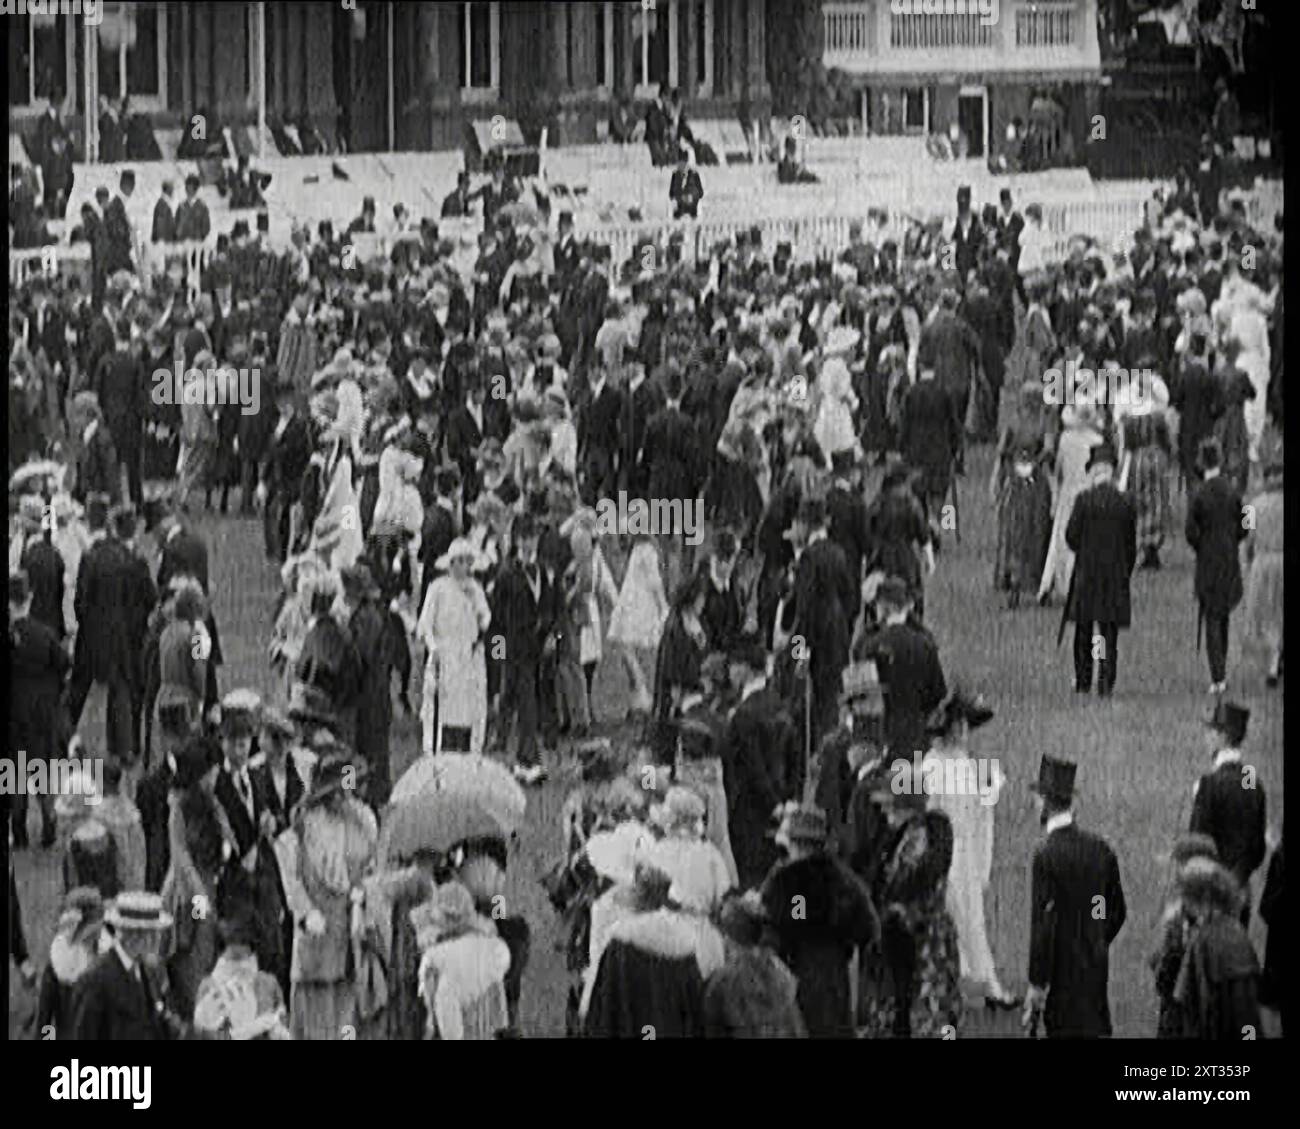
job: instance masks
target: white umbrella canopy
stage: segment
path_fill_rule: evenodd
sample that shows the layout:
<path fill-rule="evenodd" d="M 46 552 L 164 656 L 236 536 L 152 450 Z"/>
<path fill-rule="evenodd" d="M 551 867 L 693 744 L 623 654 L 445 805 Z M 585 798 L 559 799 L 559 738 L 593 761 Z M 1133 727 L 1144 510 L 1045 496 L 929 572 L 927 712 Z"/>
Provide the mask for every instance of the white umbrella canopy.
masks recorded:
<path fill-rule="evenodd" d="M 472 801 L 488 812 L 510 833 L 516 832 L 522 824 L 526 807 L 526 793 L 507 768 L 496 760 L 477 754 L 444 753 L 418 757 L 395 784 L 390 800 L 394 808 L 414 797 L 431 792 L 443 792 Z"/>

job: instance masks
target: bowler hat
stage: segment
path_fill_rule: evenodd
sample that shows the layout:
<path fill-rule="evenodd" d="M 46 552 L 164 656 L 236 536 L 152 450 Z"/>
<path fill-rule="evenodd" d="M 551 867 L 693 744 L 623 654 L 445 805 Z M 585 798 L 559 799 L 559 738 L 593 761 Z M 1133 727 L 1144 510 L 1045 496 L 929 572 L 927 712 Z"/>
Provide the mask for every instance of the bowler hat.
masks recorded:
<path fill-rule="evenodd" d="M 889 576 L 882 581 L 876 590 L 876 602 L 895 608 L 902 608 L 911 605 L 914 601 L 914 597 L 907 583 L 899 577 Z"/>
<path fill-rule="evenodd" d="M 1239 743 L 1246 735 L 1250 713 L 1249 709 L 1232 702 L 1222 700 L 1217 702 L 1212 715 L 1206 722 L 1207 726 L 1220 732 L 1233 744 Z"/>
<path fill-rule="evenodd" d="M 228 692 L 222 699 L 220 705 L 220 729 L 223 736 L 246 736 L 254 734 L 257 730 L 261 705 L 261 697 L 254 691 L 245 687 Z"/>
<path fill-rule="evenodd" d="M 1038 781 L 1032 788 L 1045 799 L 1067 804 L 1072 801 L 1077 770 L 1077 763 L 1044 755 L 1041 761 Z"/>

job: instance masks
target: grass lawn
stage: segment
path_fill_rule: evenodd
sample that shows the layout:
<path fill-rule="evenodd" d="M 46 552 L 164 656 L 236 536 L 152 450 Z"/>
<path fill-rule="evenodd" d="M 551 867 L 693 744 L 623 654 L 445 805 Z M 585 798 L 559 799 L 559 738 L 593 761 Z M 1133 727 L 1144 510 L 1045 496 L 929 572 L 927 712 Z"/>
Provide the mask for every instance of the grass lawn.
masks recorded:
<path fill-rule="evenodd" d="M 998 804 L 993 879 L 988 902 L 990 938 L 1004 983 L 1023 992 L 1027 962 L 1030 861 L 1040 832 L 1030 791 L 1042 753 L 1078 760 L 1077 819 L 1109 840 L 1119 856 L 1129 918 L 1112 949 L 1110 999 L 1117 1036 L 1144 1037 L 1154 1033 L 1156 1001 L 1146 964 L 1169 885 L 1167 855 L 1173 836 L 1187 824 L 1193 783 L 1210 762 L 1201 723 L 1207 712 L 1205 657 L 1196 653 L 1190 551 L 1180 537 L 1186 499 L 1175 501 L 1175 535 L 1167 546 L 1163 572 L 1138 572 L 1134 584 L 1134 628 L 1121 634 L 1117 694 L 1110 702 L 1073 695 L 1069 637 L 1055 648 L 1059 609 L 1030 606 L 1008 612 L 990 584 L 996 525 L 986 489 L 991 453 L 987 447 L 970 452 L 970 475 L 961 482 L 962 543 L 947 534 L 936 575 L 929 580 L 926 605 L 948 676 L 986 694 L 998 715 L 976 734 L 972 755 L 998 758 L 1009 781 Z M 279 576 L 263 557 L 260 521 L 230 517 L 199 521 L 210 547 L 213 594 L 226 664 L 219 674 L 222 692 L 239 685 L 270 689 L 266 649 Z M 527 1037 L 562 1035 L 567 984 L 556 921 L 537 881 L 559 851 L 558 811 L 577 776 L 567 767 L 531 796 L 527 824 L 511 868 L 509 896 L 533 928 L 534 940 L 523 991 L 522 1020 Z M 1282 827 L 1282 691 L 1265 689 L 1261 667 L 1243 665 L 1233 640 L 1229 693 L 1253 710 L 1246 755 L 1268 792 L 1270 828 Z M 17 876 L 29 944 L 38 968 L 44 964 L 62 890 L 57 854 L 35 848 L 17 855 Z M 597 673 L 597 713 L 611 723 L 624 714 L 626 689 L 617 664 L 607 663 Z M 962 1035 L 1019 1035 L 1018 1016 L 988 1017 L 982 1008 L 971 1007 Z M 399 771 L 419 749 L 416 719 L 399 718 L 394 731 L 394 765 Z M 87 708 L 81 731 L 102 742 L 103 713 Z M 10 995 L 10 1031 L 26 1002 L 20 988 Z M 1262 955 L 1263 932 L 1256 916 L 1251 933 Z"/>

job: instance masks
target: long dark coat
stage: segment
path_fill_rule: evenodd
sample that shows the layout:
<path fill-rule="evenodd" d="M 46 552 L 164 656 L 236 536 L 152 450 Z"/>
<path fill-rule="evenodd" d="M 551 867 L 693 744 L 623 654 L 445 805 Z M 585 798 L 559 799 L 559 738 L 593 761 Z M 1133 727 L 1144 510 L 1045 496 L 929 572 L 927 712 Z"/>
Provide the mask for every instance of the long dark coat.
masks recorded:
<path fill-rule="evenodd" d="M 963 424 L 958 414 L 957 399 L 936 380 L 923 380 L 911 386 L 903 396 L 900 429 L 900 449 L 908 465 L 922 472 L 924 490 L 931 495 L 946 496 L 950 485 L 953 464 L 960 447 Z"/>
<path fill-rule="evenodd" d="M 1238 547 L 1248 534 L 1244 519 L 1241 496 L 1227 477 L 1219 475 L 1197 486 L 1190 501 L 1185 530 L 1187 539 L 1196 554 L 1195 596 L 1207 613 L 1225 615 L 1239 604 L 1244 595 Z"/>
<path fill-rule="evenodd" d="M 765 687 L 740 703 L 730 721 L 720 746 L 728 811 L 728 830 L 741 888 L 752 888 L 761 882 L 778 859 L 776 848 L 770 833 L 774 810 L 781 802 L 794 798 L 800 745 L 799 735 L 791 716 L 774 690 Z"/>
<path fill-rule="evenodd" d="M 1066 542 L 1076 555 L 1068 618 L 1074 623 L 1112 623 L 1125 628 L 1131 624 L 1130 578 L 1137 559 L 1136 514 L 1133 502 L 1112 483 L 1100 483 L 1081 492 L 1076 498 L 1066 529 Z"/>
<path fill-rule="evenodd" d="M 1031 921 L 1029 983 L 1047 989 L 1044 1021 L 1047 1037 L 1092 1038 L 1109 1036 L 1112 1031 L 1108 1000 L 1108 949 L 1125 922 L 1126 908 L 1116 856 L 1104 840 L 1071 824 L 1052 831 L 1035 851 L 1032 868 Z M 1096 913 L 1097 897 L 1103 898 L 1104 915 Z"/>
<path fill-rule="evenodd" d="M 1263 787 L 1256 781 L 1248 788 L 1242 763 L 1238 760 L 1227 762 L 1201 777 L 1197 786 L 1188 830 L 1209 835 L 1215 842 L 1220 863 L 1235 874 L 1244 887 L 1251 875 L 1262 864 L 1266 851 L 1266 796 Z"/>
<path fill-rule="evenodd" d="M 61 702 L 63 684 L 69 668 L 69 660 L 59 638 L 51 628 L 29 615 L 11 623 L 9 634 L 10 672 L 9 751 L 12 756 L 23 750 L 30 760 L 61 756 L 61 740 L 68 727 L 64 718 Z"/>
<path fill-rule="evenodd" d="M 866 886 L 840 861 L 824 853 L 777 867 L 769 876 L 762 889 L 762 902 L 776 934 L 778 953 L 799 981 L 797 997 L 810 1037 L 852 1037 L 853 1024 L 848 963 L 855 949 L 876 943 L 880 935 L 880 924 Z"/>

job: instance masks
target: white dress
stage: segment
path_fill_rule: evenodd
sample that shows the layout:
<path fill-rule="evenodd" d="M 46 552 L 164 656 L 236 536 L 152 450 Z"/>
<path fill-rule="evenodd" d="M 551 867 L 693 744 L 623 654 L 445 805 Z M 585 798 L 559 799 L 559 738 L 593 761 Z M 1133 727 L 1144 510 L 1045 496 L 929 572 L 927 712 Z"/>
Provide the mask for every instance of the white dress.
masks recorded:
<path fill-rule="evenodd" d="M 857 441 L 851 412 L 857 407 L 857 398 L 852 389 L 850 373 L 842 358 L 834 357 L 827 361 L 818 379 L 820 401 L 814 428 L 814 436 L 829 466 L 831 457 L 835 452 L 855 449 Z"/>
<path fill-rule="evenodd" d="M 1090 450 L 1103 440 L 1101 434 L 1089 426 L 1066 429 L 1060 437 L 1057 454 L 1057 477 L 1058 487 L 1055 512 L 1050 543 L 1038 594 L 1040 598 L 1050 593 L 1063 599 L 1067 594 L 1074 561 L 1074 554 L 1066 544 L 1065 535 L 1069 519 L 1076 497 L 1086 486 L 1088 480 L 1086 466 Z"/>
<path fill-rule="evenodd" d="M 658 553 L 652 543 L 643 540 L 632 549 L 624 579 L 610 623 L 608 637 L 610 641 L 630 648 L 654 649 L 658 647 L 662 630 L 668 614 L 668 604 L 660 574 Z"/>
<path fill-rule="evenodd" d="M 930 797 L 931 806 L 949 816 L 954 832 L 953 854 L 946 894 L 946 906 L 956 926 L 962 976 L 990 990 L 1000 984 L 986 929 L 984 895 L 990 879 L 993 853 L 995 803 L 1005 780 L 994 762 L 987 797 L 971 791 L 960 795 L 957 789 L 941 789 Z M 955 762 L 944 773 L 962 781 L 978 781 L 976 761 L 959 750 L 946 749 L 942 752 L 931 750 L 923 760 L 927 765 L 938 760 Z"/>
<path fill-rule="evenodd" d="M 329 564 L 331 571 L 338 572 L 353 565 L 361 555 L 364 548 L 364 535 L 361 526 L 361 513 L 353 479 L 353 465 L 351 456 L 345 453 L 337 463 L 317 520 L 322 525 L 338 522 L 341 533 L 340 539 L 330 554 Z"/>
<path fill-rule="evenodd" d="M 421 709 L 424 752 L 439 753 L 441 729 L 448 726 L 470 729 L 470 753 L 482 752 L 488 705 L 484 634 L 491 620 L 491 610 L 482 588 L 476 580 L 458 581 L 449 575 L 438 577 L 430 584 L 418 622 L 417 633 L 426 646 L 428 656 L 424 674 Z M 435 713 L 440 732 L 434 732 Z"/>

